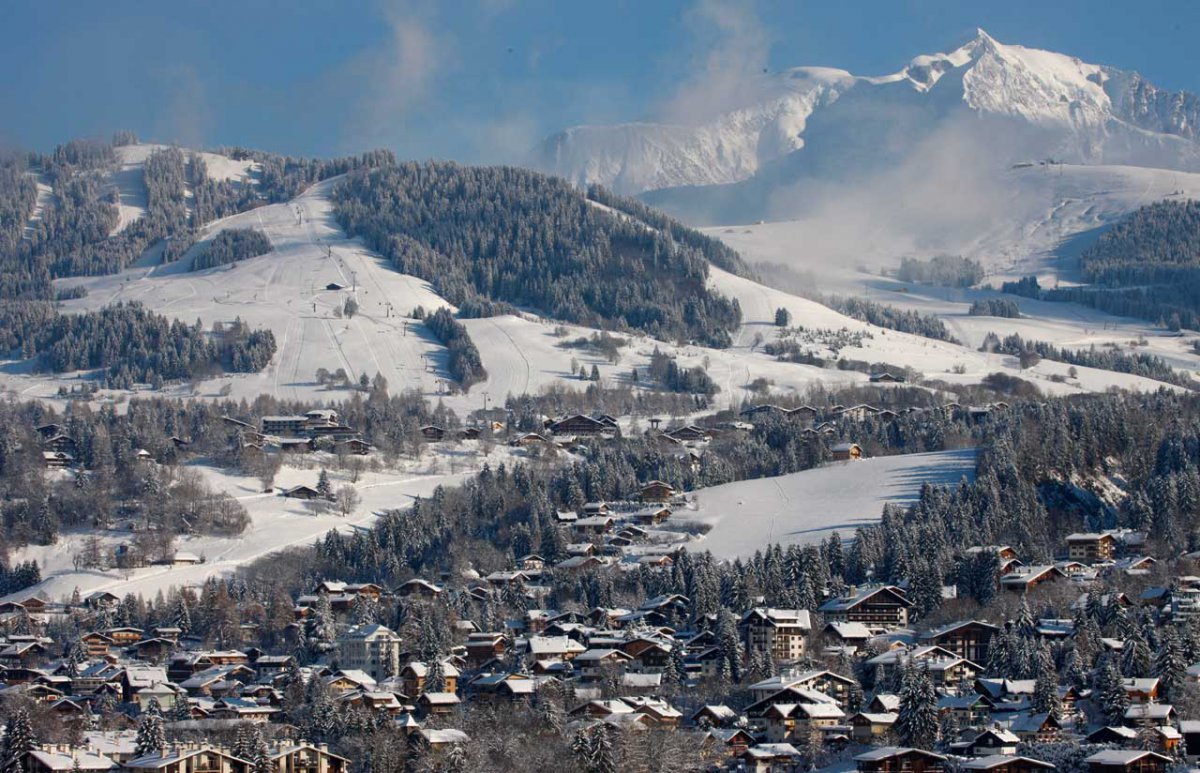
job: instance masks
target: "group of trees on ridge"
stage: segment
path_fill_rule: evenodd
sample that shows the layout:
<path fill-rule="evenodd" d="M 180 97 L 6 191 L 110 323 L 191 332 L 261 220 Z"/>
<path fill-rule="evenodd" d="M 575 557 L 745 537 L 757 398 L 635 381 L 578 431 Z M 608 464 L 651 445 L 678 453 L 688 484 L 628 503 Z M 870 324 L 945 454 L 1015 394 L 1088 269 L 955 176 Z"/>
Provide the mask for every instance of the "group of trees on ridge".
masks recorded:
<path fill-rule="evenodd" d="M 624 214 L 615 214 L 592 203 L 566 181 L 512 167 L 465 167 L 449 163 L 409 163 L 352 173 L 334 191 L 335 212 L 344 230 L 391 259 L 398 270 L 430 281 L 438 293 L 466 313 L 494 314 L 496 303 L 535 307 L 549 317 L 599 328 L 635 329 L 664 340 L 687 340 L 714 347 L 727 347 L 742 317 L 738 304 L 707 289 L 708 259 L 733 260 L 709 239 L 685 234 L 684 241 Z"/>

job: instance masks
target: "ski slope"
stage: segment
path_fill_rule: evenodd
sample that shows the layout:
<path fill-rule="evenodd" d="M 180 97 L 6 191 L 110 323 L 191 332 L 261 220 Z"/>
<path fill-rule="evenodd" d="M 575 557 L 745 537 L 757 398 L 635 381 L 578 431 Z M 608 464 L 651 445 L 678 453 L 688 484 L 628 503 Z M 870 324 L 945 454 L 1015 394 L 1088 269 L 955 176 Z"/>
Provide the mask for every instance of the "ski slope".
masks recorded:
<path fill-rule="evenodd" d="M 663 342 L 632 333 L 618 360 L 611 363 L 594 352 L 562 347 L 563 340 L 590 336 L 595 330 L 552 322 L 529 313 L 463 321 L 482 356 L 489 377 L 466 394 L 458 393 L 446 370 L 447 352 L 412 315 L 413 308 L 451 306 L 424 280 L 396 272 L 386 259 L 346 236 L 335 221 L 329 195 L 337 179 L 320 182 L 290 202 L 266 206 L 212 223 L 200 235 L 205 240 L 226 228 L 258 228 L 268 235 L 274 250 L 260 257 L 202 271 L 190 271 L 195 249 L 175 263 L 161 266 L 156 251 L 118 275 L 60 280 L 61 285 L 85 285 L 88 296 L 63 303 L 64 311 L 97 309 L 117 301 L 136 301 L 159 313 L 207 326 L 237 320 L 274 331 L 279 351 L 260 373 L 227 375 L 192 385 L 172 385 L 167 394 L 212 399 L 227 391 L 230 397 L 251 400 L 261 394 L 306 401 L 343 400 L 350 392 L 328 390 L 316 381 L 317 369 L 345 370 L 351 380 L 382 374 L 392 389 L 415 389 L 464 415 L 514 395 L 539 392 L 554 385 L 587 386 L 571 376 L 572 361 L 589 371 L 595 364 L 605 385 L 633 384 L 632 369 L 645 370 L 655 348 L 676 357 L 681 366 L 705 368 L 721 390 L 713 402 L 719 407 L 738 407 L 746 399 L 762 399 L 749 386 L 761 379 L 775 396 L 802 394 L 818 383 L 828 387 L 867 381 L 864 372 L 779 362 L 754 344 L 757 337 L 770 342 L 781 333 L 773 323 L 776 308 L 789 308 L 794 324 L 810 330 L 861 332 L 861 345 L 841 349 L 840 357 L 911 368 L 926 376 L 954 384 L 973 384 L 997 370 L 1033 380 L 1050 395 L 1113 388 L 1153 390 L 1161 384 L 1146 379 L 1080 368 L 1078 378 L 1062 381 L 1068 367 L 1048 361 L 1023 372 L 1014 358 L 980 353 L 973 349 L 875 327 L 847 317 L 821 305 L 712 268 L 709 286 L 740 303 L 744 320 L 731 348 L 722 350 Z M 54 376 L 31 373 L 27 363 L 0 363 L 0 387 L 20 396 L 55 400 L 58 387 L 78 384 L 79 373 Z M 360 311 L 351 319 L 336 314 L 350 296 L 358 301 Z M 100 399 L 120 401 L 122 394 L 102 393 Z"/>
<path fill-rule="evenodd" d="M 713 527 L 705 536 L 686 544 L 692 550 L 712 552 L 719 559 L 745 558 L 768 544 L 806 544 L 821 541 L 834 531 L 848 539 L 858 527 L 879 521 L 885 503 L 908 504 L 915 501 L 925 483 L 953 485 L 964 478 L 974 478 L 975 449 L 962 449 L 949 451 L 881 457 L 858 461 L 836 462 L 814 469 L 771 478 L 749 480 L 702 489 L 694 495 L 694 506 L 673 513 L 672 521 L 702 523 Z"/>

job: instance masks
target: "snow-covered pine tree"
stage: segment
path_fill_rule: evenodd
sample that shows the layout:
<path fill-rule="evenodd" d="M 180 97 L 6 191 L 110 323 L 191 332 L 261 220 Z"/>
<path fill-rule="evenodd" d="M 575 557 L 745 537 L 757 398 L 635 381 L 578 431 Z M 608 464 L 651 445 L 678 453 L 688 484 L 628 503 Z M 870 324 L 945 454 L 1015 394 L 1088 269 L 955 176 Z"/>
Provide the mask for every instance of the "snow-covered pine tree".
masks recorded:
<path fill-rule="evenodd" d="M 1115 724 L 1120 724 L 1129 705 L 1129 699 L 1124 687 L 1122 675 L 1118 669 L 1113 656 L 1107 656 L 1097 674 L 1094 688 L 1098 698 L 1100 706 L 1108 722 Z"/>
<path fill-rule="evenodd" d="M 166 746 L 167 740 L 162 714 L 157 700 L 153 699 L 141 717 L 136 734 L 135 756 L 140 757 L 153 753 Z"/>
<path fill-rule="evenodd" d="M 909 664 L 900 693 L 900 703 L 898 716 L 894 728 L 902 743 L 908 746 L 929 750 L 936 744 L 940 727 L 937 708 L 938 696 L 927 671 Z"/>
<path fill-rule="evenodd" d="M 3 749 L 4 753 L 3 766 L 4 773 L 22 773 L 25 754 L 38 746 L 38 741 L 34 733 L 29 712 L 24 708 L 18 708 L 9 718 L 5 726 L 5 735 L 3 741 Z"/>

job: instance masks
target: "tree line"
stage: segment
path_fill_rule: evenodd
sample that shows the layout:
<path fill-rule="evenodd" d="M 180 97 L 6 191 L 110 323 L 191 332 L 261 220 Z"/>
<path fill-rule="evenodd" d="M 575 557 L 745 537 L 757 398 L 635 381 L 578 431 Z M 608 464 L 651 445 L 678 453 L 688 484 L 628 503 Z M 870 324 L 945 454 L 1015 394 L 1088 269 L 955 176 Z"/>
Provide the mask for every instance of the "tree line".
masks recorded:
<path fill-rule="evenodd" d="M 506 167 L 468 167 L 434 162 L 411 163 L 351 173 L 334 191 L 335 212 L 343 229 L 391 259 L 398 270 L 430 281 L 439 294 L 461 309 L 490 313 L 493 303 L 533 306 L 549 317 L 599 328 L 635 329 L 665 340 L 688 340 L 710 346 L 727 347 L 742 315 L 736 303 L 707 289 L 708 257 L 718 250 L 706 240 L 688 236 L 684 242 L 633 218 L 601 209 L 564 181 L 525 170 Z"/>

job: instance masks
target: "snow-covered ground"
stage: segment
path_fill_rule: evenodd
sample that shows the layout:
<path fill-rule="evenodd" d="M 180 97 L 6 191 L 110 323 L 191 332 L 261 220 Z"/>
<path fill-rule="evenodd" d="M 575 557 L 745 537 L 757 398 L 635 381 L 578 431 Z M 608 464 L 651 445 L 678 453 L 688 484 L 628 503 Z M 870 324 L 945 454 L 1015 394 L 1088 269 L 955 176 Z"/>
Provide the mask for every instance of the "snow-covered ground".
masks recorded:
<path fill-rule="evenodd" d="M 938 254 L 959 254 L 978 259 L 989 273 L 984 282 L 997 285 L 1010 278 L 1034 274 L 1045 287 L 1078 282 L 1077 253 L 1104 228 L 1140 206 L 1166 198 L 1200 198 L 1200 175 L 1134 167 L 1051 165 L 1009 170 L 1006 200 L 965 242 L 903 247 L 882 238 L 876 243 L 861 234 L 843 239 L 830 239 L 831 223 L 819 218 L 704 229 L 740 252 L 750 262 L 771 261 L 812 273 L 821 292 L 857 297 L 941 317 L 956 336 L 972 349 L 979 347 L 987 333 L 1011 334 L 1077 349 L 1117 345 L 1128 350 L 1153 353 L 1180 369 L 1200 371 L 1200 362 L 1191 345 L 1200 338 L 1194 331 L 1180 336 L 1145 321 L 1115 316 L 1074 303 L 1052 303 L 1011 297 L 1021 308 L 1023 319 L 968 316 L 971 301 L 1000 295 L 990 290 L 958 290 L 903 283 L 890 276 L 903 256 L 927 257 Z M 844 251 L 851 245 L 856 252 L 853 260 Z M 880 234 L 893 234 L 890 225 Z"/>
<path fill-rule="evenodd" d="M 833 530 L 848 539 L 857 527 L 879 521 L 885 503 L 909 504 L 916 500 L 923 483 L 954 484 L 963 478 L 974 479 L 975 449 L 881 457 L 849 462 L 836 462 L 817 468 L 778 477 L 750 480 L 702 489 L 694 494 L 695 508 L 676 510 L 671 522 L 699 522 L 713 527 L 703 538 L 687 543 L 692 550 L 709 551 L 719 558 L 747 557 L 768 544 L 806 544 L 826 539 Z"/>
<path fill-rule="evenodd" d="M 202 584 L 208 577 L 225 575 L 262 556 L 291 547 L 310 544 L 331 529 L 346 530 L 369 527 L 382 511 L 405 507 L 416 498 L 430 495 L 437 486 L 458 484 L 486 464 L 510 463 L 524 453 L 502 445 L 493 447 L 487 457 L 478 443 L 431 444 L 420 460 L 408 460 L 389 470 L 364 471 L 354 483 L 348 471 L 338 471 L 331 462 L 328 471 L 334 489 L 351 484 L 362 499 L 359 505 L 345 518 L 333 510 L 318 515 L 302 500 L 286 498 L 276 492 L 300 484 L 315 486 L 321 465 L 318 457 L 296 457 L 278 472 L 272 493 L 264 493 L 259 479 L 199 464 L 193 465 L 212 489 L 226 492 L 246 507 L 252 522 L 243 534 L 233 537 L 185 537 L 176 541 L 177 550 L 204 557 L 204 563 L 185 566 L 153 566 L 131 570 L 75 570 L 74 559 L 89 536 L 96 533 L 109 550 L 133 537 L 127 532 L 75 532 L 64 535 L 52 546 L 29 546 L 13 553 L 12 561 L 37 560 L 44 579 L 39 585 L 21 591 L 13 597 L 38 593 L 53 601 L 70 595 L 76 587 L 84 595 L 97 590 L 109 590 L 121 594 L 132 592 L 152 597 L 158 590 Z"/>
<path fill-rule="evenodd" d="M 87 297 L 64 303 L 64 310 L 96 309 L 116 301 L 139 301 L 152 310 L 190 322 L 200 319 L 206 326 L 239 318 L 255 327 L 271 328 L 279 350 L 267 368 L 257 374 L 238 374 L 205 381 L 196 388 L 175 386 L 170 395 L 214 398 L 227 386 L 231 397 L 253 399 L 260 394 L 306 400 L 342 399 L 347 392 L 330 392 L 316 382 L 316 369 L 344 369 L 352 379 L 381 372 L 392 389 L 416 389 L 463 414 L 556 384 L 584 386 L 570 377 L 572 359 L 589 370 L 596 364 L 604 383 L 631 383 L 631 370 L 645 368 L 655 347 L 678 358 L 680 365 L 705 368 L 721 389 L 716 405 L 735 407 L 754 395 L 747 387 L 758 378 L 767 380 L 776 394 L 801 393 L 818 383 L 828 386 L 866 381 L 865 373 L 778 362 L 754 346 L 757 336 L 768 342 L 781 333 L 773 323 L 776 308 L 788 307 L 794 324 L 810 329 L 856 331 L 865 335 L 860 345 L 842 349 L 842 357 L 907 367 L 951 383 L 977 383 L 990 372 L 1002 371 L 1036 381 L 1048 394 L 1120 388 L 1156 389 L 1158 382 L 1080 367 L 1078 380 L 1050 381 L 1068 369 L 1050 361 L 1021 372 L 1014 358 L 983 354 L 968 348 L 869 326 L 814 303 L 713 268 L 710 283 L 714 289 L 739 301 L 745 322 L 726 351 L 670 344 L 634 335 L 616 363 L 594 353 L 561 347 L 556 328 L 565 329 L 568 340 L 594 333 L 591 329 L 554 323 L 530 314 L 463 321 L 481 353 L 489 377 L 466 394 L 447 395 L 446 351 L 411 314 L 414 307 L 450 306 L 423 280 L 396 272 L 386 259 L 343 234 L 335 220 L 328 195 L 336 179 L 317 184 L 291 202 L 266 206 L 210 224 L 201 235 L 207 239 L 223 228 L 250 227 L 262 229 L 272 241 L 273 252 L 233 265 L 191 272 L 191 254 L 170 265 L 160 265 L 154 252 L 119 275 L 59 280 L 88 287 Z M 31 373 L 27 363 L 0 364 L 0 388 L 21 396 L 54 400 L 58 386 L 79 384 L 79 375 L 53 377 Z M 360 311 L 351 319 L 334 315 L 350 296 L 356 297 Z"/>

